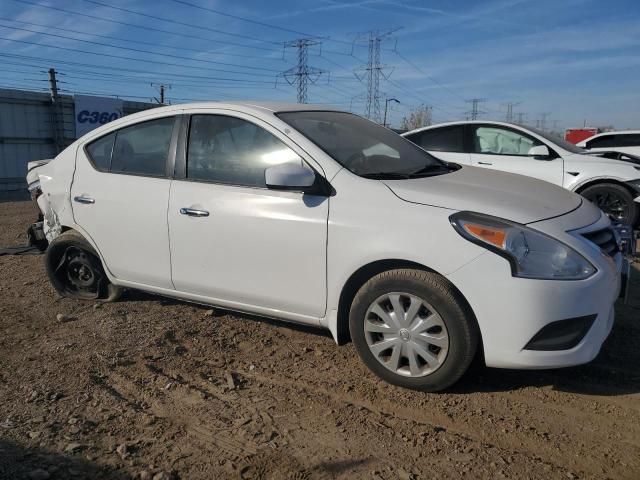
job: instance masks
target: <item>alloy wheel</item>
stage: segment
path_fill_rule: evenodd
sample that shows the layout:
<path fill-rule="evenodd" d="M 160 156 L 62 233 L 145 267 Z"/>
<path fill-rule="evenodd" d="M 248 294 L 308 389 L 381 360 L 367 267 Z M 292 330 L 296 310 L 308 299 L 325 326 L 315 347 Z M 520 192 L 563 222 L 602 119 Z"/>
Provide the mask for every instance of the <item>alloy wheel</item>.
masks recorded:
<path fill-rule="evenodd" d="M 603 192 L 601 193 L 596 193 L 591 200 L 603 211 L 611 218 L 617 220 L 625 220 L 627 213 L 629 207 L 624 199 L 612 192 Z"/>

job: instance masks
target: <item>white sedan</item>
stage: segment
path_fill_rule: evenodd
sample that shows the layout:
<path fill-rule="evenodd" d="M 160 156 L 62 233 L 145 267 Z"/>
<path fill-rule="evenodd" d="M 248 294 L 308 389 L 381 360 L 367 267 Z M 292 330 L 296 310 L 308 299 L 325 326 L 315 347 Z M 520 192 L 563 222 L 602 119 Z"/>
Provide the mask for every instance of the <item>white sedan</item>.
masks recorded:
<path fill-rule="evenodd" d="M 515 173 L 544 180 L 580 194 L 597 205 L 615 221 L 634 226 L 638 224 L 640 216 L 640 160 L 631 157 L 615 159 L 594 155 L 560 138 L 534 128 L 501 122 L 483 121 L 463 121 L 435 125 L 407 132 L 404 136 L 441 159 L 466 165 Z"/>
<path fill-rule="evenodd" d="M 364 363 L 382 379 L 401 386 L 431 391 L 447 388 L 461 377 L 480 348 L 487 365 L 495 367 L 552 368 L 581 364 L 594 359 L 613 325 L 615 302 L 623 288 L 625 263 L 608 217 L 582 197 L 543 181 L 443 162 L 389 130 L 353 114 L 305 105 L 230 103 L 202 103 L 159 108 L 118 119 L 83 136 L 47 164 L 34 164 L 27 177 L 44 219 L 31 227 L 36 237 L 44 235 L 48 244 L 45 261 L 50 281 L 61 295 L 82 299 L 113 301 L 128 287 L 185 300 L 327 328 L 339 344 L 351 338 Z"/>

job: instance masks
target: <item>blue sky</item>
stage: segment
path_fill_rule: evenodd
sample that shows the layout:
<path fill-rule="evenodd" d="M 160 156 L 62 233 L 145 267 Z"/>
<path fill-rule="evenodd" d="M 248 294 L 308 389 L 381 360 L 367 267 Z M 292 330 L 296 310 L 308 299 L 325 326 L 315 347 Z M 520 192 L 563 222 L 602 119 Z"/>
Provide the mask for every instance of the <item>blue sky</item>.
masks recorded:
<path fill-rule="evenodd" d="M 381 61 L 386 67 L 380 86 L 382 98 L 395 97 L 402 103 L 390 103 L 389 121 L 396 126 L 405 113 L 420 104 L 432 105 L 434 121 L 462 119 L 470 106 L 465 99 L 484 98 L 482 118 L 504 119 L 507 101 L 533 125 L 547 112 L 547 125 L 561 129 L 583 125 L 613 125 L 618 128 L 640 128 L 640 2 L 636 0 L 490 0 L 486 1 L 400 0 L 261 0 L 184 0 L 189 3 L 232 15 L 227 17 L 173 0 L 1 0 L 0 13 L 0 86 L 46 89 L 44 70 L 53 65 L 60 73 L 61 87 L 67 92 L 121 95 L 143 100 L 158 94 L 151 83 L 171 85 L 166 97 L 175 103 L 193 99 L 256 99 L 296 101 L 296 90 L 279 74 L 296 65 L 296 50 L 283 48 L 283 43 L 306 35 L 317 36 L 321 43 L 309 49 L 309 65 L 324 71 L 307 90 L 310 102 L 333 104 L 362 114 L 367 86 L 353 74 L 367 60 L 367 30 L 394 31 L 382 42 Z"/>

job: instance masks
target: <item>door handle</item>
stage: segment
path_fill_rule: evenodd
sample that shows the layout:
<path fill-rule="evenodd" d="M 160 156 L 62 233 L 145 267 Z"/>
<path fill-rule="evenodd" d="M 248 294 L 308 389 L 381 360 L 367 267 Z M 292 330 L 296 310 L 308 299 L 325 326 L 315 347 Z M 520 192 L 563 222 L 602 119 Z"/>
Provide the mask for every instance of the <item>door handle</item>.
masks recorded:
<path fill-rule="evenodd" d="M 74 199 L 75 202 L 83 204 L 93 204 L 95 203 L 95 199 L 92 198 L 87 196 L 75 196 Z"/>
<path fill-rule="evenodd" d="M 478 164 L 485 165 L 492 165 L 492 163 L 488 162 L 483 162 L 479 161 Z"/>
<path fill-rule="evenodd" d="M 180 214 L 195 217 L 207 217 L 209 216 L 209 212 L 205 210 L 201 210 L 189 208 L 180 208 Z"/>

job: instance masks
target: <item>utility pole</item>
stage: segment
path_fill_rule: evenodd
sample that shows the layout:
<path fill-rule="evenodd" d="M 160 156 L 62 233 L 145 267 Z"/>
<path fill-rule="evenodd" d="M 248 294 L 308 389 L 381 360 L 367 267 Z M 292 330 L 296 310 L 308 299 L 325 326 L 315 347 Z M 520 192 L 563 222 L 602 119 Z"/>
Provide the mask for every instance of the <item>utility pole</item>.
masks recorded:
<path fill-rule="evenodd" d="M 290 85 L 297 85 L 297 103 L 308 103 L 308 83 L 316 83 L 318 79 L 325 71 L 308 65 L 308 48 L 322 43 L 312 38 L 302 38 L 284 43 L 285 48 L 297 48 L 297 66 L 280 73 Z"/>
<path fill-rule="evenodd" d="M 366 77 L 367 87 L 367 96 L 365 110 L 365 116 L 379 124 L 381 120 L 380 89 L 380 76 L 387 78 L 391 72 L 387 75 L 384 74 L 385 66 L 381 64 L 380 56 L 381 44 L 384 40 L 392 35 L 398 29 L 392 29 L 382 32 L 379 30 L 374 30 L 367 33 L 368 37 L 368 63 L 360 68 L 360 75 L 356 72 L 356 77 L 362 82 Z"/>
<path fill-rule="evenodd" d="M 471 99 L 465 101 L 468 103 L 472 103 L 472 109 L 465 114 L 470 115 L 470 120 L 476 120 L 480 114 L 483 114 L 487 112 L 483 111 L 482 111 L 478 108 L 480 104 L 485 102 L 486 100 L 487 99 L 479 98 L 475 98 Z"/>
<path fill-rule="evenodd" d="M 64 119 L 61 102 L 58 93 L 58 81 L 56 76 L 57 72 L 53 67 L 48 70 L 49 83 L 51 102 L 51 122 L 55 146 L 58 153 L 64 149 Z"/>
<path fill-rule="evenodd" d="M 171 85 L 157 84 L 151 83 L 151 86 L 157 88 L 159 92 L 159 98 L 155 97 L 153 97 L 156 102 L 161 105 L 165 105 L 165 91 L 169 89 L 171 89 Z"/>

